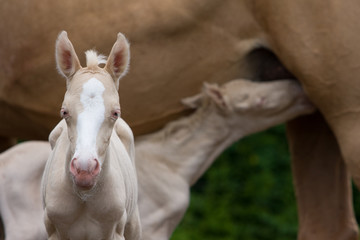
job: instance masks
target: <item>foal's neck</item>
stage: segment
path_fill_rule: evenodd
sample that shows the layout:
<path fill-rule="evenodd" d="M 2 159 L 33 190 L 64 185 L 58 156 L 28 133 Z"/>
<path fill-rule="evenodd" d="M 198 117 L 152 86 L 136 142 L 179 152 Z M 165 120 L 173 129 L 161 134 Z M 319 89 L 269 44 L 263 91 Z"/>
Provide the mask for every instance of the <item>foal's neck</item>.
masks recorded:
<path fill-rule="evenodd" d="M 233 128 L 231 119 L 233 115 L 226 115 L 213 106 L 207 108 L 201 109 L 192 116 L 193 120 L 192 126 L 189 130 L 190 135 L 188 137 L 183 154 L 185 154 L 176 160 L 182 164 L 179 167 L 179 172 L 192 186 L 198 180 L 220 154 L 235 141 L 241 138 L 245 135 L 241 129 L 237 128 Z M 181 145 L 175 147 L 179 148 L 184 147 Z"/>
<path fill-rule="evenodd" d="M 171 123 L 158 133 L 147 136 L 145 142 L 153 144 L 153 148 L 162 149 L 163 155 L 156 159 L 182 177 L 190 185 L 194 184 L 198 179 L 209 167 L 213 162 L 221 153 L 225 149 L 237 140 L 243 136 L 242 131 L 238 129 L 233 129 L 228 120 L 231 116 L 222 115 L 214 106 L 210 106 L 198 109 L 195 113 L 190 116 Z"/>

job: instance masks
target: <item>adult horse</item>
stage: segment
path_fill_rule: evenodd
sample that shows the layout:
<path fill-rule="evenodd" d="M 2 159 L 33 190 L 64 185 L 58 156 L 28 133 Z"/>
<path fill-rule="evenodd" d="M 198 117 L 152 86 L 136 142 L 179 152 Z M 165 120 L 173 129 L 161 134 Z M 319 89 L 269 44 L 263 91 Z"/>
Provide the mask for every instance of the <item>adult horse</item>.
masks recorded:
<path fill-rule="evenodd" d="M 122 80 L 121 89 L 123 115 L 136 134 L 151 132 L 170 120 L 184 114 L 184 109 L 179 102 L 181 98 L 194 94 L 204 81 L 221 83 L 236 78 L 278 79 L 291 76 L 276 59 L 274 52 L 284 64 L 303 84 L 306 91 L 325 117 L 326 121 L 318 114 L 297 120 L 288 125 L 294 168 L 295 184 L 299 204 L 300 226 L 299 239 L 356 239 L 357 229 L 352 210 L 350 184 L 339 146 L 355 180 L 359 183 L 359 166 L 356 161 L 358 147 L 356 141 L 359 98 L 359 84 L 354 80 L 360 71 L 356 64 L 360 54 L 357 18 L 360 14 L 360 3 L 356 1 L 295 1 L 275 0 L 271 1 L 226 0 L 176 0 L 172 1 L 158 0 L 107 0 L 100 3 L 85 1 L 26 1 L 15 0 L 10 2 L 2 1 L 1 15 L 6 21 L 0 21 L 1 38 L 0 43 L 0 107 L 2 114 L 0 121 L 0 136 L 6 141 L 9 137 L 28 138 L 45 138 L 58 120 L 57 108 L 65 90 L 54 70 L 53 43 L 60 30 L 67 29 L 74 42 L 82 43 L 79 47 L 80 51 L 96 46 L 101 53 L 111 48 L 113 32 L 123 31 L 132 44 L 132 71 Z"/>

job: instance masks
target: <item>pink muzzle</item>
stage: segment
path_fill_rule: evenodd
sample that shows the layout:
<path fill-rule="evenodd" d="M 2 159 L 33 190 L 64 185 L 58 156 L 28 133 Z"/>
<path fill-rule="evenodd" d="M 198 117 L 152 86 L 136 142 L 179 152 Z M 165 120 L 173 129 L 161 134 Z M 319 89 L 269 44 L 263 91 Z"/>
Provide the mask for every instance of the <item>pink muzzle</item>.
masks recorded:
<path fill-rule="evenodd" d="M 99 163 L 97 159 L 91 159 L 87 160 L 86 164 L 82 163 L 81 165 L 77 158 L 75 158 L 71 160 L 70 167 L 70 172 L 73 177 L 74 182 L 79 188 L 86 189 L 90 189 L 94 186 L 96 182 L 96 178 L 99 174 L 101 169 Z"/>

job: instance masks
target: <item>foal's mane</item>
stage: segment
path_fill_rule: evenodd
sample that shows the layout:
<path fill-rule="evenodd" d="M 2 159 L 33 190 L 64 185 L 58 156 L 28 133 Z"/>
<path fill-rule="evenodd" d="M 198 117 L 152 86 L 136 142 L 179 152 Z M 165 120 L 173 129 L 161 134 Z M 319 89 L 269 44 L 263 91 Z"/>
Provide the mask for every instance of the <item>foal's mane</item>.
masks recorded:
<path fill-rule="evenodd" d="M 85 52 L 86 58 L 86 63 L 88 68 L 96 67 L 101 64 L 106 64 L 107 60 L 107 57 L 105 55 L 99 54 L 94 50 L 88 50 Z"/>

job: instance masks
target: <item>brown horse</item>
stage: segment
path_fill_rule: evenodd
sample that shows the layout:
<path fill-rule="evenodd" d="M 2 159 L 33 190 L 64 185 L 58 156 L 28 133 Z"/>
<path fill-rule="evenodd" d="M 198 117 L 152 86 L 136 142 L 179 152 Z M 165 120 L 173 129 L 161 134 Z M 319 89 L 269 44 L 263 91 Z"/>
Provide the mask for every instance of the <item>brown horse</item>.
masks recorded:
<path fill-rule="evenodd" d="M 179 100 L 196 92 L 204 81 L 221 83 L 239 77 L 264 80 L 284 78 L 293 75 L 301 81 L 309 96 L 322 113 L 295 120 L 288 125 L 300 219 L 299 239 L 356 239 L 357 229 L 351 203 L 350 179 L 345 167 L 349 168 L 357 184 L 360 184 L 360 166 L 357 160 L 359 146 L 356 141 L 360 98 L 360 84 L 355 80 L 360 71 L 357 61 L 360 55 L 358 31 L 360 27 L 356 20 L 360 14 L 360 3 L 354 0 L 344 1 L 296 1 L 275 0 L 271 1 L 247 0 L 176 0 L 172 1 L 158 0 L 105 0 L 100 3 L 84 1 L 35 1 L 27 2 L 16 0 L 2 3 L 1 14 L 0 30 L 3 34 L 0 40 L 0 107 L 2 114 L 0 121 L 0 134 L 6 141 L 9 137 L 45 139 L 58 120 L 57 108 L 65 89 L 54 70 L 53 43 L 61 29 L 67 29 L 74 42 L 82 43 L 79 47 L 80 52 L 97 45 L 100 52 L 107 52 L 111 45 L 114 32 L 122 31 L 127 35 L 132 45 L 132 69 L 120 85 L 123 107 L 123 116 L 137 134 L 152 132 L 168 121 L 186 113 Z M 291 74 L 281 65 L 277 58 L 290 70 Z"/>

